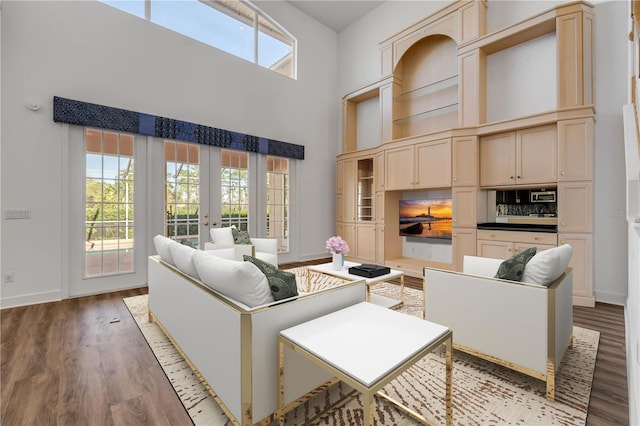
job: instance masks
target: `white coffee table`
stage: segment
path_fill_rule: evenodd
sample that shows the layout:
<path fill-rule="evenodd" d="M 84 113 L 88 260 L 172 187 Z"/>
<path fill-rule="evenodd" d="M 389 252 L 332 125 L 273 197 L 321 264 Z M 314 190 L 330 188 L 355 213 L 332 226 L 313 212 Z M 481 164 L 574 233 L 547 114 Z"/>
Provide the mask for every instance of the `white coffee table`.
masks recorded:
<path fill-rule="evenodd" d="M 280 425 L 284 425 L 284 390 L 285 346 L 306 357 L 361 393 L 363 397 L 365 425 L 373 425 L 374 394 L 382 397 L 424 424 L 431 424 L 425 417 L 408 408 L 381 392 L 382 388 L 418 361 L 441 345 L 445 345 L 446 368 L 445 407 L 447 425 L 452 425 L 452 331 L 447 327 L 366 302 L 363 302 L 281 331 L 279 337 L 279 411 Z"/>
<path fill-rule="evenodd" d="M 366 286 L 366 300 L 378 305 L 392 309 L 400 308 L 404 303 L 404 271 L 391 269 L 390 273 L 372 278 L 367 278 L 357 275 L 351 274 L 347 271 L 350 267 L 360 265 L 359 263 L 345 261 L 343 269 L 335 270 L 332 263 L 328 263 L 316 265 L 309 265 L 307 268 L 307 291 L 310 291 L 310 274 L 315 273 L 333 276 L 348 281 L 365 280 Z M 400 295 L 399 300 L 376 294 L 371 294 L 370 287 L 374 285 L 395 278 L 400 278 Z"/>

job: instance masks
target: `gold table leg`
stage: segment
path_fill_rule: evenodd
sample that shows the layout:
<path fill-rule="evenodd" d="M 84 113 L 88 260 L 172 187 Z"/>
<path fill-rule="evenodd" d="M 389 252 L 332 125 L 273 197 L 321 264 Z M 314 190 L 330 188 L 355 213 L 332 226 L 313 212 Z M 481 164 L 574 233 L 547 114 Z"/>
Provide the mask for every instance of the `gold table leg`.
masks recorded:
<path fill-rule="evenodd" d="M 279 425 L 284 426 L 285 422 L 284 413 L 284 405 L 285 407 L 284 398 L 284 345 L 282 340 L 279 336 L 278 349 L 278 402 L 278 411 Z"/>
<path fill-rule="evenodd" d="M 450 335 L 445 344 L 446 348 L 446 392 L 445 396 L 446 412 L 446 425 L 450 426 L 454 423 L 452 421 L 453 413 L 452 390 L 453 390 L 452 377 L 452 370 L 453 366 L 452 359 L 452 335 Z"/>

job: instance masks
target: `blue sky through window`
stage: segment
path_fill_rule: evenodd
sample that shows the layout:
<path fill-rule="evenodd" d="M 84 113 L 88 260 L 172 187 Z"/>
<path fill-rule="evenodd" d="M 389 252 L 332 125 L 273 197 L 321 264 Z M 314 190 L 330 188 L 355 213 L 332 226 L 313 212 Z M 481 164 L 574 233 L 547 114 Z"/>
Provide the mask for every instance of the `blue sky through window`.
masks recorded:
<path fill-rule="evenodd" d="M 151 0 L 151 21 L 172 30 L 249 61 L 254 62 L 254 48 L 253 25 L 244 23 L 198 0 Z M 262 31 L 258 33 L 259 52 L 258 57 L 258 64 L 264 67 L 269 67 L 291 53 L 293 47 Z M 145 0 L 99 0 L 104 3 L 144 19 Z"/>

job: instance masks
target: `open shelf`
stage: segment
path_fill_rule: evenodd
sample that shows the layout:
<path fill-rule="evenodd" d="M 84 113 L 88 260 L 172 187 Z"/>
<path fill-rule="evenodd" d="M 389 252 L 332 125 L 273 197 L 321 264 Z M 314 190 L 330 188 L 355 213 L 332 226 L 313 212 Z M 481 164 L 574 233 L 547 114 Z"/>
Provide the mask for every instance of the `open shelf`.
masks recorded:
<path fill-rule="evenodd" d="M 458 113 L 459 103 L 454 103 L 449 105 L 448 105 L 420 113 L 405 117 L 402 117 L 394 120 L 394 124 L 406 124 L 413 123 L 429 119 L 435 117 L 451 113 Z"/>
<path fill-rule="evenodd" d="M 408 91 L 399 95 L 395 97 L 395 100 L 400 102 L 414 99 L 431 94 L 450 87 L 457 86 L 459 83 L 459 75 L 455 75 L 450 77 L 446 78 L 425 86 Z"/>

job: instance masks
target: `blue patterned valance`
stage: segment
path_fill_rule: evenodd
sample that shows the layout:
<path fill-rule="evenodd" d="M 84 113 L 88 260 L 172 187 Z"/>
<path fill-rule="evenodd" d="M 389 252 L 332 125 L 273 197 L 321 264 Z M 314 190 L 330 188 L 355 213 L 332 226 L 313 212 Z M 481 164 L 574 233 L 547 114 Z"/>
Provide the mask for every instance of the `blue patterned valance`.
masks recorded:
<path fill-rule="evenodd" d="M 112 130 L 178 140 L 232 149 L 296 159 L 304 159 L 304 146 L 284 142 L 187 122 L 138 112 L 63 98 L 55 96 L 53 100 L 53 121 Z"/>

